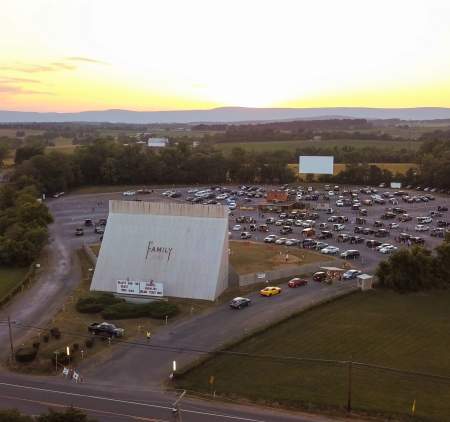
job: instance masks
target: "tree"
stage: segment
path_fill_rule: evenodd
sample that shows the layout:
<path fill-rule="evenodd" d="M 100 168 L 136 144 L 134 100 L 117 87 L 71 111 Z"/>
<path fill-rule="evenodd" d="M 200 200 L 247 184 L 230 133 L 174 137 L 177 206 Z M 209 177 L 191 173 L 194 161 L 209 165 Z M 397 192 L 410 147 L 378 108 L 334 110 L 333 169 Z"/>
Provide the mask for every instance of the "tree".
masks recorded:
<path fill-rule="evenodd" d="M 432 288 L 441 287 L 441 283 L 434 275 L 435 263 L 430 251 L 422 247 L 416 246 L 411 249 L 402 249 L 392 254 L 387 261 L 380 262 L 376 271 L 380 286 L 396 290 L 402 292 L 426 290 Z"/>
<path fill-rule="evenodd" d="M 81 411 L 72 407 L 70 407 L 63 411 L 56 411 L 51 409 L 47 412 L 35 417 L 25 415 L 15 409 L 11 410 L 0 410 L 0 418 L 1 422 L 97 422 L 97 420 L 89 417 Z"/>
<path fill-rule="evenodd" d="M 22 147 L 17 148 L 15 158 L 15 163 L 20 164 L 25 161 L 37 155 L 43 155 L 45 150 L 45 144 L 42 142 L 32 142 L 32 143 L 25 145 Z"/>

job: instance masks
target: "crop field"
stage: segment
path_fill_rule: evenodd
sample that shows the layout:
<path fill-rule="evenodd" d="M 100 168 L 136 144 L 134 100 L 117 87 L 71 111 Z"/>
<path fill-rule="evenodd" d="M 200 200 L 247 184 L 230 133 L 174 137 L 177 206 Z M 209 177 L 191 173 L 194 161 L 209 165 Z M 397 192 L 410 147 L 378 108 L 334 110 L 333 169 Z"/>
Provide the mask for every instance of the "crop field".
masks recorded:
<path fill-rule="evenodd" d="M 265 152 L 269 152 L 279 150 L 284 150 L 294 153 L 299 148 L 311 147 L 328 148 L 350 146 L 355 148 L 372 147 L 384 148 L 388 147 L 397 150 L 404 149 L 416 151 L 422 143 L 413 141 L 391 141 L 369 140 L 358 140 L 350 139 L 348 140 L 324 140 L 320 141 L 314 140 L 302 140 L 266 142 L 220 143 L 215 144 L 215 147 L 227 154 L 231 153 L 232 149 L 237 147 L 242 148 L 248 151 Z"/>
<path fill-rule="evenodd" d="M 51 141 L 56 145 L 54 146 L 50 146 L 46 147 L 46 152 L 56 151 L 68 154 L 73 152 L 77 146 L 72 144 L 72 139 L 61 137 L 59 137 Z"/>
<path fill-rule="evenodd" d="M 419 166 L 415 163 L 371 163 L 369 164 L 374 165 L 382 169 L 390 170 L 393 174 L 399 173 L 400 174 L 404 174 L 411 168 L 416 170 Z M 346 164 L 338 163 L 334 165 L 334 175 L 338 174 L 345 170 Z M 288 164 L 288 167 L 296 174 L 298 174 L 298 164 Z"/>
<path fill-rule="evenodd" d="M 257 356 L 219 354 L 178 378 L 178 387 L 208 394 L 215 394 L 234 399 L 240 397 L 260 403 L 276 404 L 291 408 L 322 409 L 340 412 L 346 409 L 349 385 L 349 360 L 380 366 L 384 369 L 353 364 L 352 369 L 352 407 L 355 411 L 383 414 L 409 415 L 415 399 L 417 420 L 446 421 L 450 420 L 450 337 L 450 291 L 442 291 L 403 295 L 390 291 L 376 291 L 356 293 L 312 309 L 246 339 L 229 350 Z M 385 368 L 396 368 L 406 371 L 449 377 L 441 380 L 427 376 L 390 371 Z M 299 360 L 300 356 L 317 360 Z M 340 362 L 320 362 L 316 359 L 328 360 Z"/>
<path fill-rule="evenodd" d="M 309 250 L 285 247 L 281 245 L 277 245 L 244 241 L 230 241 L 230 263 L 238 274 L 248 274 L 263 271 L 268 271 L 288 265 L 301 265 L 325 261 L 330 261 L 335 259 L 329 256 L 325 256 Z M 286 254 L 288 255 L 286 263 Z"/>

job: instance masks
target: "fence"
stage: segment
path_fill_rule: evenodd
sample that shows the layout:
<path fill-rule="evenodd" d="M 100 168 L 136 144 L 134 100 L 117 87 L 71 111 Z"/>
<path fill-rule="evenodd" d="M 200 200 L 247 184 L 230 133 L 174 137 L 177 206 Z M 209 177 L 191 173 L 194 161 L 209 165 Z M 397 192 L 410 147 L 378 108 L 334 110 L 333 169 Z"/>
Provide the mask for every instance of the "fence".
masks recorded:
<path fill-rule="evenodd" d="M 314 272 L 319 270 L 320 266 L 335 266 L 337 261 L 331 261 L 329 262 L 325 262 L 308 264 L 300 266 L 287 267 L 269 271 L 265 271 L 260 273 L 256 273 L 241 275 L 239 277 L 239 286 L 246 286 L 267 281 L 273 281 L 293 276 L 297 276 L 301 274 L 305 274 Z"/>
<path fill-rule="evenodd" d="M 177 386 L 186 389 L 192 393 L 233 399 L 242 398 L 269 405 L 277 404 L 285 407 L 310 410 L 324 410 L 343 414 L 349 412 L 379 416 L 384 420 L 445 421 L 450 421 L 450 377 L 418 373 L 357 362 L 347 361 L 293 358 L 289 359 L 249 355 L 224 356 L 219 353 L 216 358 L 189 372 L 177 380 Z M 245 373 L 239 375 L 233 368 Z"/>

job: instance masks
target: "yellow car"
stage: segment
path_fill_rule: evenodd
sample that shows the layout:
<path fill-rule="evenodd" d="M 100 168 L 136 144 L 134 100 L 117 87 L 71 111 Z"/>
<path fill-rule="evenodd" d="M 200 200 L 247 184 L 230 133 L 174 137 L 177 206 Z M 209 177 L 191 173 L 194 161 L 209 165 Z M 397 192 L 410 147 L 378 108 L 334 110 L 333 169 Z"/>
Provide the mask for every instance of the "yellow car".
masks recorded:
<path fill-rule="evenodd" d="M 263 288 L 265 289 L 260 290 L 260 294 L 263 296 L 273 296 L 281 293 L 281 289 L 280 287 L 276 287 L 270 286 L 268 287 Z"/>

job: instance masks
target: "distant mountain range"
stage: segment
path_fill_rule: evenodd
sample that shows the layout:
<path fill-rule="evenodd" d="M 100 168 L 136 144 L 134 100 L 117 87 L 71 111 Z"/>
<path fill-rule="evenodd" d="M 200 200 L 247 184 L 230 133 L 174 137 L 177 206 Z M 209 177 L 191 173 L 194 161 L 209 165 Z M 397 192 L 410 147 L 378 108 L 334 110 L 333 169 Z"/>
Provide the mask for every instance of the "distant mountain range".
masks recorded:
<path fill-rule="evenodd" d="M 106 122 L 113 123 L 150 124 L 155 123 L 202 123 L 243 122 L 272 121 L 302 119 L 347 118 L 384 119 L 419 120 L 450 119 L 450 108 L 430 107 L 408 108 L 374 108 L 352 107 L 320 108 L 256 108 L 234 107 L 224 107 L 206 110 L 160 111 L 135 111 L 114 109 L 110 110 L 77 112 L 73 113 L 50 113 L 7 111 L 0 110 L 0 123 L 36 122 L 40 123 L 49 122 L 75 122 L 98 123 Z"/>

